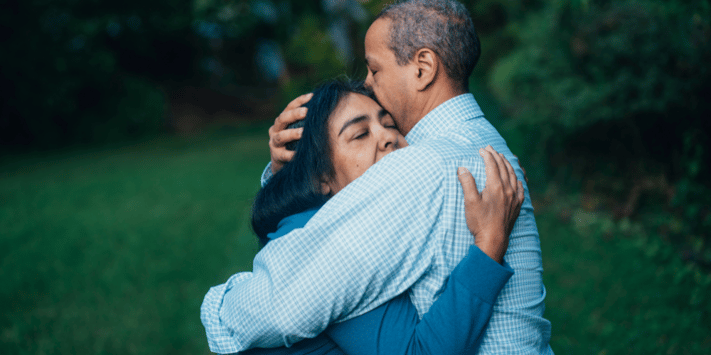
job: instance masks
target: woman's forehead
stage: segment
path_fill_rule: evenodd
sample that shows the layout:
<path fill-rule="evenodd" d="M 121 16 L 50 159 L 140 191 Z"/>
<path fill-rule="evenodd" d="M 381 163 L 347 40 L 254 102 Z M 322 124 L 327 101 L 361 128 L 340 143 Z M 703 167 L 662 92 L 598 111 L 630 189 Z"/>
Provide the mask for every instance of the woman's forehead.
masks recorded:
<path fill-rule="evenodd" d="M 343 120 L 348 119 L 349 116 L 368 114 L 367 115 L 373 114 L 377 115 L 382 108 L 376 101 L 365 95 L 357 93 L 350 93 L 342 99 L 334 111 L 331 120 Z"/>

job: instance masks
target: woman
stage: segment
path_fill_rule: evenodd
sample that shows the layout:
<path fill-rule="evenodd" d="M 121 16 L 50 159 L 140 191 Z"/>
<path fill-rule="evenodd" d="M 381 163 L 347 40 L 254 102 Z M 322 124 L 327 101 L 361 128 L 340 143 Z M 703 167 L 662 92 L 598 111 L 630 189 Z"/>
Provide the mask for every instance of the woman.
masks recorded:
<path fill-rule="evenodd" d="M 278 171 L 257 195 L 253 210 L 252 225 L 262 244 L 283 236 L 293 229 L 302 227 L 330 197 L 335 194 L 387 154 L 407 144 L 390 116 L 361 88 L 355 84 L 335 81 L 326 84 L 316 90 L 307 105 L 308 113 L 305 119 L 292 126 L 303 126 L 303 134 L 300 140 L 291 144 L 290 150 L 295 151 L 293 160 Z M 472 247 L 467 257 L 455 268 L 445 289 L 421 321 L 407 295 L 401 295 L 370 312 L 347 321 L 332 325 L 320 336 L 300 342 L 290 348 L 252 349 L 248 354 L 404 354 L 425 353 L 450 354 L 475 352 L 491 312 L 491 305 L 512 272 L 509 267 L 502 267 L 485 255 L 503 255 L 508 240 L 487 238 L 487 233 L 479 233 L 483 235 L 474 242 L 481 248 Z M 523 193 L 508 162 L 490 149 L 482 153 L 487 165 L 487 190 L 503 186 L 517 191 L 516 199 L 508 207 L 515 210 L 512 221 L 502 218 L 504 226 L 498 225 L 494 227 L 504 230 L 505 225 L 513 223 L 523 200 Z M 459 175 L 467 197 L 478 195 L 471 174 Z M 473 201 L 467 208 L 467 224 L 476 223 Z M 477 272 L 479 281 L 491 281 L 489 289 L 481 290 L 482 284 L 474 281 Z M 466 198 L 470 202 L 478 199 Z M 464 317 L 457 316 L 464 311 Z"/>

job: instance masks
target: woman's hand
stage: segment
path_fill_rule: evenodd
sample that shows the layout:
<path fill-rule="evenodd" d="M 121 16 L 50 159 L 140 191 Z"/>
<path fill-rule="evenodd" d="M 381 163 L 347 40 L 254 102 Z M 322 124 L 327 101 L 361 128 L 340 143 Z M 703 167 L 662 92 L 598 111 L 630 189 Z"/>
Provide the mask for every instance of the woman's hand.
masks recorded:
<path fill-rule="evenodd" d="M 291 101 L 280 115 L 276 118 L 274 123 L 269 129 L 269 145 L 271 157 L 271 167 L 272 173 L 276 173 L 287 163 L 293 159 L 295 152 L 286 149 L 286 144 L 301 138 L 303 128 L 285 129 L 288 125 L 305 118 L 307 111 L 306 107 L 300 107 L 311 99 L 312 93 L 302 95 Z"/>
<path fill-rule="evenodd" d="M 468 228 L 475 237 L 475 244 L 486 254 L 499 263 L 503 263 L 503 257 L 508 247 L 509 237 L 520 211 L 521 206 L 524 200 L 524 191 L 522 183 L 518 180 L 511 165 L 502 154 L 496 152 L 491 146 L 479 150 L 480 155 L 484 158 L 486 174 L 486 187 L 480 194 L 477 189 L 474 178 L 467 169 L 460 167 L 458 171 L 458 177 L 464 191 L 465 213 Z"/>

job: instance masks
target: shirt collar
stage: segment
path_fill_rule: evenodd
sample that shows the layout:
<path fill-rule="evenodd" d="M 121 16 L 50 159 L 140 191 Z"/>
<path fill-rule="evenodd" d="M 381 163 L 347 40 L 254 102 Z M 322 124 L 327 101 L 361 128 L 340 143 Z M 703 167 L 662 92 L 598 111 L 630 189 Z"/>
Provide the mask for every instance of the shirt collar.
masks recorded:
<path fill-rule="evenodd" d="M 412 145 L 437 136 L 450 130 L 460 123 L 466 120 L 484 116 L 472 93 L 466 93 L 450 99 L 437 107 L 422 118 L 411 130 L 406 137 L 407 142 Z"/>

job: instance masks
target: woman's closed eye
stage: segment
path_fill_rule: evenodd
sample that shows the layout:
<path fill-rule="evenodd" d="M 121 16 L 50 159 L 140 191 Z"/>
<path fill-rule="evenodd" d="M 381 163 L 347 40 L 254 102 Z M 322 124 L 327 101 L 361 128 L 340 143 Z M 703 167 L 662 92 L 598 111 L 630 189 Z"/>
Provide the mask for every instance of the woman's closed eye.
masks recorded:
<path fill-rule="evenodd" d="M 368 130 L 364 130 L 362 131 L 358 131 L 360 132 L 356 133 L 353 139 L 357 140 L 360 139 L 366 138 L 368 136 L 369 132 Z"/>
<path fill-rule="evenodd" d="M 388 129 L 393 129 L 397 130 L 398 128 L 393 119 L 388 114 L 381 122 L 382 126 Z"/>

